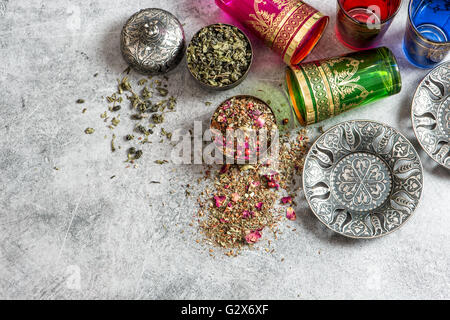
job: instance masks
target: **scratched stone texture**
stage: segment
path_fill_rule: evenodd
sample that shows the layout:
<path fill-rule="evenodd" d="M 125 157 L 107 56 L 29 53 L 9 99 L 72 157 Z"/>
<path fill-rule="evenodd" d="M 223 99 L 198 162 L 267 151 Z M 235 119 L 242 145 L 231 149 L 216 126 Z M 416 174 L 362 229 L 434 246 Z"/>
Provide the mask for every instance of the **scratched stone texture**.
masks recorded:
<path fill-rule="evenodd" d="M 383 42 L 398 56 L 403 80 L 403 88 L 400 94 L 321 123 L 325 129 L 341 121 L 355 119 L 371 119 L 384 122 L 401 130 L 416 146 L 424 165 L 424 190 L 421 204 L 412 219 L 400 230 L 383 238 L 367 241 L 351 240 L 333 233 L 320 224 L 310 211 L 301 192 L 297 195 L 296 222 L 283 221 L 280 227 L 283 233 L 270 247 L 275 252 L 265 253 L 266 241 L 234 258 L 225 257 L 218 249 L 211 258 L 209 248 L 194 241 L 201 238 L 195 225 L 190 226 L 196 207 L 195 197 L 186 197 L 184 188 L 187 183 L 194 185 L 193 194 L 203 188 L 196 181 L 205 169 L 200 165 L 156 165 L 153 160 L 169 158 L 172 147 L 167 143 L 158 143 L 159 137 L 154 137 L 137 169 L 125 168 L 123 150 L 111 155 L 109 140 L 111 133 L 98 116 L 107 108 L 102 96 L 110 94 L 115 88 L 115 81 L 126 67 L 119 50 L 119 36 L 122 25 L 130 15 L 142 8 L 159 7 L 173 12 L 184 25 L 187 41 L 202 26 L 217 22 L 234 22 L 220 12 L 212 0 L 84 1 L 0 0 L 0 299 L 323 299 L 327 298 L 348 299 L 450 299 L 450 222 L 449 171 L 437 166 L 417 145 L 410 122 L 410 104 L 415 88 L 427 72 L 408 65 L 401 46 L 406 17 L 406 0 Z M 227 92 L 213 93 L 201 89 L 188 74 L 185 60 L 169 74 L 171 91 L 178 99 L 177 112 L 167 116 L 166 129 L 186 128 L 195 120 L 207 120 L 216 105 L 229 96 L 237 94 L 253 94 L 276 103 L 285 103 L 279 86 L 283 81 L 284 62 L 251 36 L 255 52 L 255 60 L 248 78 L 238 87 Z M 309 0 L 310 4 L 332 17 L 322 40 L 307 60 L 329 57 L 349 52 L 334 36 L 335 1 Z M 115 131 L 119 138 L 127 133 L 131 124 L 127 121 Z M 85 127 L 95 127 L 94 135 L 84 134 Z M 74 103 L 79 97 L 87 100 L 84 106 Z M 314 137 L 318 130 L 313 126 L 310 131 Z M 141 77 L 131 74 L 133 82 Z M 211 101 L 213 105 L 205 106 L 204 101 Z"/>

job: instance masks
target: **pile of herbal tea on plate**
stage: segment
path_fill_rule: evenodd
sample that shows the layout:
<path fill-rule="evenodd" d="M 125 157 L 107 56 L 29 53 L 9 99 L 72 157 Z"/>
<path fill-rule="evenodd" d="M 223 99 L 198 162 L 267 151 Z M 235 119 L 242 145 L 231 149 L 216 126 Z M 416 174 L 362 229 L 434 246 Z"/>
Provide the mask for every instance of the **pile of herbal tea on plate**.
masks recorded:
<path fill-rule="evenodd" d="M 213 176 L 213 186 L 205 188 L 198 199 L 199 208 L 198 215 L 199 225 L 207 243 L 227 249 L 226 254 L 230 256 L 238 253 L 243 246 L 254 244 L 262 238 L 264 232 L 272 231 L 276 239 L 276 225 L 284 216 L 291 221 L 296 219 L 295 212 L 291 206 L 294 197 L 293 193 L 294 177 L 301 174 L 306 154 L 308 150 L 308 140 L 303 129 L 293 136 L 286 135 L 280 138 L 284 141 L 280 147 L 278 158 L 277 171 L 270 170 L 272 159 L 253 165 L 225 165 Z M 282 189 L 288 196 L 281 197 Z M 282 209 L 276 208 L 276 204 L 282 204 Z"/>

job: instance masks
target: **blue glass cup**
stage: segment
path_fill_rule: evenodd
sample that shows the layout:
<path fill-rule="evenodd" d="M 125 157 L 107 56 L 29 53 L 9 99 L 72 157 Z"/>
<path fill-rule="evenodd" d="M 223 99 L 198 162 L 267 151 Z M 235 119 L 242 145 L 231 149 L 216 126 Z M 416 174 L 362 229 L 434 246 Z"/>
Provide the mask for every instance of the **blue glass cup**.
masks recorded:
<path fill-rule="evenodd" d="M 410 62 L 414 65 L 420 68 L 432 68 L 442 61 L 450 50 L 450 0 L 411 0 L 409 4 L 408 13 L 408 21 L 403 44 L 405 54 Z"/>

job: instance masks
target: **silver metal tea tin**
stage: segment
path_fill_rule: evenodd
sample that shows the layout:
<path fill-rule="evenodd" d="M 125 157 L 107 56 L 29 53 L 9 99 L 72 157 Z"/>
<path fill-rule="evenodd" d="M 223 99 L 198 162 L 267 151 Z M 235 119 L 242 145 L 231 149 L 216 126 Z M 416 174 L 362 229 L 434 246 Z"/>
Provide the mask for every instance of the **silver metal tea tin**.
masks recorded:
<path fill-rule="evenodd" d="M 143 74 L 162 74 L 167 72 L 176 67 L 183 57 L 185 50 L 185 38 L 183 29 L 178 19 L 172 14 L 162 9 L 154 8 L 148 8 L 139 11 L 131 16 L 124 25 L 121 34 L 121 52 L 126 62 L 136 71 Z"/>

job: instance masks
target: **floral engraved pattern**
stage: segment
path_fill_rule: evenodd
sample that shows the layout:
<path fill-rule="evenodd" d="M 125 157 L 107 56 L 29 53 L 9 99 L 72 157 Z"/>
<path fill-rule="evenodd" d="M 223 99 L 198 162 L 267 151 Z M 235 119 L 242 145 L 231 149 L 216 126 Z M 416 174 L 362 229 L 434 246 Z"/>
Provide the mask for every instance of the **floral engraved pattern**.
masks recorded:
<path fill-rule="evenodd" d="M 441 165 L 450 169 L 450 61 L 442 64 L 430 72 L 423 80 L 420 84 L 414 96 L 412 104 L 412 120 L 414 132 L 420 144 L 429 156 Z"/>
<path fill-rule="evenodd" d="M 373 238 L 385 235 L 399 228 L 412 215 L 420 200 L 423 184 L 422 166 L 418 155 L 408 140 L 395 129 L 386 125 L 372 121 L 357 120 L 341 123 L 325 132 L 312 146 L 305 160 L 303 179 L 303 185 L 306 198 L 317 218 L 329 228 L 348 237 L 361 238 Z"/>
<path fill-rule="evenodd" d="M 130 17 L 123 27 L 121 34 L 121 51 L 123 56 L 127 63 L 137 71 L 144 74 L 153 74 L 164 73 L 174 68 L 181 60 L 183 56 L 185 45 L 184 36 L 180 22 L 171 14 L 161 9 L 143 9 Z M 150 35 L 149 32 L 155 33 Z"/>
<path fill-rule="evenodd" d="M 272 1 L 277 7 L 280 13 L 276 14 L 275 12 L 270 13 L 269 11 L 264 10 L 260 8 L 260 4 L 265 5 L 267 1 L 263 0 L 254 0 L 254 14 L 249 15 L 253 20 L 247 22 L 259 33 L 262 38 L 268 38 L 277 31 L 278 24 L 296 4 L 292 1 L 286 0 L 280 0 Z M 268 41 L 271 45 L 272 41 Z"/>
<path fill-rule="evenodd" d="M 370 154 L 362 153 L 353 153 L 341 160 L 335 168 L 332 183 L 335 189 L 336 198 L 345 206 L 350 209 L 358 211 L 366 211 L 369 209 L 374 209 L 381 205 L 388 197 L 391 187 L 391 180 L 389 170 L 382 160 Z"/>
<path fill-rule="evenodd" d="M 368 96 L 371 92 L 358 83 L 361 77 L 355 75 L 357 72 L 362 61 L 349 57 L 340 57 L 335 59 L 324 61 L 321 65 L 329 81 L 333 95 L 333 99 L 335 104 L 335 112 L 336 114 L 347 110 L 362 103 Z M 346 97 L 356 93 L 357 93 L 355 98 L 357 101 L 349 104 L 341 103 Z M 346 67 L 339 71 L 335 70 L 331 71 L 331 68 L 337 64 L 341 64 Z"/>
<path fill-rule="evenodd" d="M 276 52 L 280 54 L 285 58 L 291 58 L 286 52 L 298 31 L 312 14 L 317 13 L 317 10 L 306 4 L 300 1 L 294 0 L 274 0 L 270 1 L 262 0 L 254 0 L 254 13 L 249 14 L 249 18 L 246 22 L 247 27 L 254 30 L 264 41 L 268 47 L 272 48 Z"/>

